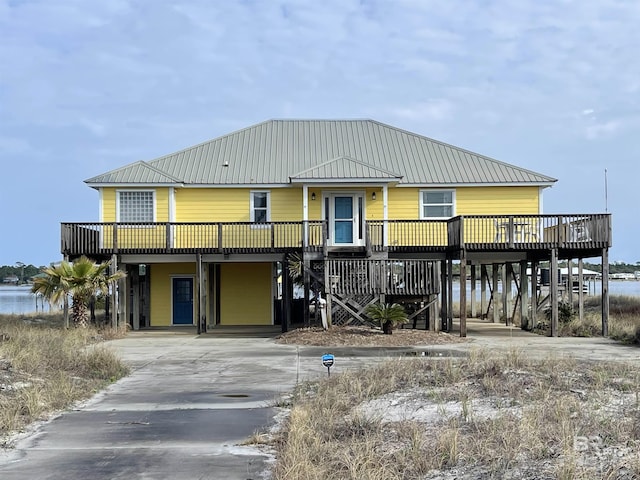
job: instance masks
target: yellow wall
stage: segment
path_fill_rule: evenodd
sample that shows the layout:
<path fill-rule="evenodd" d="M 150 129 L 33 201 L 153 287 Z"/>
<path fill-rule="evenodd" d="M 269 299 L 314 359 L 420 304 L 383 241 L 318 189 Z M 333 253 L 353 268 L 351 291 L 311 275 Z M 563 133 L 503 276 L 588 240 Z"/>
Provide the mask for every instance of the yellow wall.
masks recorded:
<path fill-rule="evenodd" d="M 239 263 L 235 264 L 221 264 L 220 295 L 220 324 L 225 325 L 272 325 L 272 268 L 270 263 Z"/>
<path fill-rule="evenodd" d="M 175 188 L 175 222 L 250 222 L 250 192 L 254 189 L 245 188 L 237 189 L 229 188 L 203 189 Z M 456 187 L 456 215 L 495 215 L 516 213 L 525 214 L 539 214 L 539 187 Z M 271 220 L 276 222 L 285 221 L 299 221 L 302 217 L 302 188 L 275 188 L 268 189 L 271 193 Z M 419 191 L 425 188 L 390 187 L 388 191 L 388 219 L 420 219 L 420 206 Z M 365 188 L 366 219 L 370 220 L 381 219 L 383 215 L 382 188 Z M 308 203 L 309 209 L 308 216 L 310 220 L 322 220 L 322 198 L 323 188 L 310 186 Z M 116 188 L 104 188 L 102 211 L 104 222 L 114 222 L 116 218 Z M 156 220 L 161 223 L 169 220 L 169 188 L 156 188 Z M 340 189 L 333 188 L 324 190 L 337 191 L 362 191 L 362 188 L 348 188 Z M 311 200 L 311 192 L 316 193 L 316 201 Z M 376 191 L 376 200 L 372 200 L 371 193 Z"/>
<path fill-rule="evenodd" d="M 456 189 L 456 215 L 506 215 L 515 213 L 520 214 L 529 214 L 534 215 L 539 214 L 539 187 L 497 187 L 473 188 L 469 187 Z"/>
<path fill-rule="evenodd" d="M 235 225 L 224 225 L 220 233 L 216 226 L 175 225 L 169 233 L 163 226 L 134 229 L 127 227 L 119 228 L 117 234 L 119 248 L 135 247 L 164 248 L 168 236 L 175 247 L 206 248 L 231 247 L 270 248 L 272 242 L 293 247 L 299 246 L 300 225 L 277 225 L 272 229 L 239 224 Z M 250 191 L 261 189 L 241 188 L 204 188 L 192 189 L 175 189 L 175 219 L 177 223 L 200 222 L 250 222 Z M 455 215 L 478 215 L 539 214 L 539 186 L 526 187 L 466 187 L 456 188 Z M 323 196 L 326 192 L 364 192 L 366 220 L 383 219 L 383 196 L 381 187 L 360 188 L 352 187 L 323 189 L 319 186 L 309 188 L 308 215 L 309 220 L 322 220 Z M 386 233 L 389 244 L 420 245 L 427 241 L 433 245 L 445 245 L 447 241 L 446 226 L 427 223 L 420 226 L 421 231 L 416 231 L 416 225 L 393 224 L 388 226 Z M 269 188 L 271 220 L 275 222 L 300 221 L 302 217 L 302 188 Z M 390 187 L 388 191 L 388 220 L 415 220 L 420 218 L 420 191 L 425 188 L 411 187 Z M 156 188 L 156 218 L 158 222 L 166 222 L 169 216 L 169 188 Z M 103 193 L 103 217 L 105 222 L 115 222 L 116 188 L 104 188 Z M 108 225 L 102 231 L 104 247 L 108 248 L 113 242 L 113 233 Z M 319 242 L 320 227 L 312 227 L 311 238 Z M 480 237 L 476 234 L 466 240 L 488 241 L 487 233 Z M 382 235 L 382 230 L 376 230 L 371 236 Z M 372 192 L 376 192 L 376 200 L 372 199 Z M 310 200 L 314 192 L 317 200 Z"/>
<path fill-rule="evenodd" d="M 464 187 L 454 189 L 456 193 L 456 208 L 455 215 L 497 215 L 518 213 L 519 214 L 539 214 L 539 187 Z M 389 188 L 388 219 L 420 219 L 420 201 L 419 192 L 426 188 Z"/>
<path fill-rule="evenodd" d="M 154 264 L 150 266 L 151 274 L 150 286 L 151 290 L 150 313 L 150 326 L 168 326 L 172 325 L 172 307 L 171 303 L 172 293 L 172 286 L 171 277 L 183 275 L 186 276 L 195 276 L 195 263 L 175 263 L 173 264 Z"/>
<path fill-rule="evenodd" d="M 218 188 L 176 188 L 175 193 L 176 210 L 175 215 L 176 222 L 250 222 L 250 189 Z M 539 187 L 460 187 L 456 189 L 456 215 L 494 215 L 514 213 L 539 214 Z M 268 189 L 271 193 L 271 220 L 275 222 L 286 221 L 299 221 L 302 217 L 302 188 L 274 188 Z M 420 217 L 420 203 L 419 192 L 424 188 L 392 187 L 389 190 L 389 219 L 415 220 Z M 366 188 L 365 198 L 368 221 L 382 218 L 382 188 Z M 116 188 L 102 188 L 102 209 L 104 222 L 116 222 Z M 165 222 L 169 220 L 169 188 L 156 188 L 156 221 Z M 309 187 L 309 196 L 315 191 L 316 201 L 309 199 L 309 219 L 321 219 L 322 211 L 322 187 Z M 363 188 L 331 188 L 330 191 L 362 191 Z M 371 200 L 371 193 L 376 191 L 376 200 Z"/>
<path fill-rule="evenodd" d="M 302 190 L 298 188 L 251 189 L 247 188 L 234 189 L 230 188 L 216 188 L 206 189 L 175 189 L 176 217 L 176 222 L 250 222 L 250 191 L 255 190 L 261 190 L 270 191 L 271 222 L 290 221 L 302 219 Z"/>

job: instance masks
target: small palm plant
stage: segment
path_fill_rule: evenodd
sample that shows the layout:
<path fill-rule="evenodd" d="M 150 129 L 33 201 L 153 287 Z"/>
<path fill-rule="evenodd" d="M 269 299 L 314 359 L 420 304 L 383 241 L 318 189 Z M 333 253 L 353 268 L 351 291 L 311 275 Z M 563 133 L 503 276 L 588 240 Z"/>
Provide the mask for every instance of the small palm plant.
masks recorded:
<path fill-rule="evenodd" d="M 377 303 L 368 306 L 365 313 L 373 320 L 379 322 L 384 334 L 392 334 L 392 330 L 396 325 L 407 321 L 407 314 L 403 306 L 399 304 Z"/>
<path fill-rule="evenodd" d="M 86 327 L 88 318 L 87 303 L 98 294 L 106 294 L 110 286 L 127 275 L 120 270 L 112 274 L 107 273 L 111 262 L 96 264 L 89 258 L 83 256 L 71 263 L 64 261 L 58 265 L 49 267 L 43 269 L 44 276 L 36 279 L 32 287 L 32 292 L 41 294 L 52 303 L 66 302 L 67 296 L 72 295 L 72 319 L 77 327 Z"/>

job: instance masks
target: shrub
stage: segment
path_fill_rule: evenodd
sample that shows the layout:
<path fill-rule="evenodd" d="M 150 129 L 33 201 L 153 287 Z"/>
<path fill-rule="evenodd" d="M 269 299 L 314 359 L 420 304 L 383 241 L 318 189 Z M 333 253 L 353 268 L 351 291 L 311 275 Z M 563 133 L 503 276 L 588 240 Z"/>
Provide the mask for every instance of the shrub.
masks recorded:
<path fill-rule="evenodd" d="M 558 303 L 558 319 L 559 323 L 565 324 L 571 322 L 576 315 L 572 305 L 570 302 L 562 301 Z M 548 322 L 550 322 L 552 317 L 552 309 L 550 305 L 544 309 L 545 316 Z"/>
<path fill-rule="evenodd" d="M 407 321 L 407 315 L 403 306 L 399 304 L 385 304 L 377 303 L 368 306 L 365 313 L 374 321 L 379 322 L 379 323 L 385 334 L 391 334 L 394 327 L 399 324 Z"/>

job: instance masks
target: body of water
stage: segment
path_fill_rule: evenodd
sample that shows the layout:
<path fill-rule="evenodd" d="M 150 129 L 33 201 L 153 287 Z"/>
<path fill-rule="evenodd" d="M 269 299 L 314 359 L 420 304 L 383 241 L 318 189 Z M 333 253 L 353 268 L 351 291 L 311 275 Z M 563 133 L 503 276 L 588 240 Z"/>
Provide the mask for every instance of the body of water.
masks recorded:
<path fill-rule="evenodd" d="M 40 312 L 47 312 L 55 310 L 41 297 L 37 297 L 31 293 L 31 286 L 0 286 L 0 314 L 18 314 Z"/>
<path fill-rule="evenodd" d="M 640 280 L 609 280 L 609 295 L 618 295 L 640 297 Z M 594 280 L 590 281 L 585 281 L 585 284 L 588 288 L 588 295 L 600 295 L 602 287 L 600 280 Z M 454 294 L 454 299 L 458 297 L 460 288 L 459 282 L 454 280 L 453 286 Z M 470 282 L 467 282 L 467 299 L 469 299 L 471 290 Z M 476 292 L 479 297 L 481 284 L 478 280 L 476 287 Z M 516 292 L 515 285 L 512 285 L 514 295 Z M 501 291 L 501 282 L 498 286 L 498 291 Z M 577 299 L 577 293 L 575 293 L 573 298 Z M 487 293 L 489 290 L 489 286 L 487 286 Z"/>
<path fill-rule="evenodd" d="M 47 302 L 31 293 L 29 286 L 0 286 L 0 314 L 19 314 L 41 312 L 48 312 L 56 309 L 49 306 Z M 635 296 L 640 297 L 640 281 L 624 280 L 613 280 L 609 282 L 609 289 L 610 295 L 618 295 Z M 601 285 L 599 281 L 588 282 L 589 290 L 591 294 L 599 295 L 601 291 Z M 459 282 L 455 281 L 453 285 L 454 287 L 454 298 L 457 298 L 459 290 Z M 470 298 L 470 285 L 468 282 L 467 298 Z M 477 294 L 480 295 L 480 281 L 477 284 Z"/>

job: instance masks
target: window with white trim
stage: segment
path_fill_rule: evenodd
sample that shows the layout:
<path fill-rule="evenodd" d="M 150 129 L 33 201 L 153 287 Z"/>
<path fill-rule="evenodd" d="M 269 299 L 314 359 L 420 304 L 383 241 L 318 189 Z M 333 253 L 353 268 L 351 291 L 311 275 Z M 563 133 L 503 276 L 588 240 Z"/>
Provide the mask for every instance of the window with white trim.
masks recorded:
<path fill-rule="evenodd" d="M 270 222 L 270 193 L 267 191 L 251 191 L 250 196 L 250 216 L 251 222 L 258 223 Z"/>
<path fill-rule="evenodd" d="M 455 208 L 455 191 L 451 190 L 424 190 L 420 192 L 420 211 L 421 219 L 442 218 L 449 218 L 454 216 Z"/>
<path fill-rule="evenodd" d="M 133 222 L 137 223 L 150 222 L 154 222 L 154 217 L 155 191 L 118 191 L 118 209 L 117 222 Z"/>

